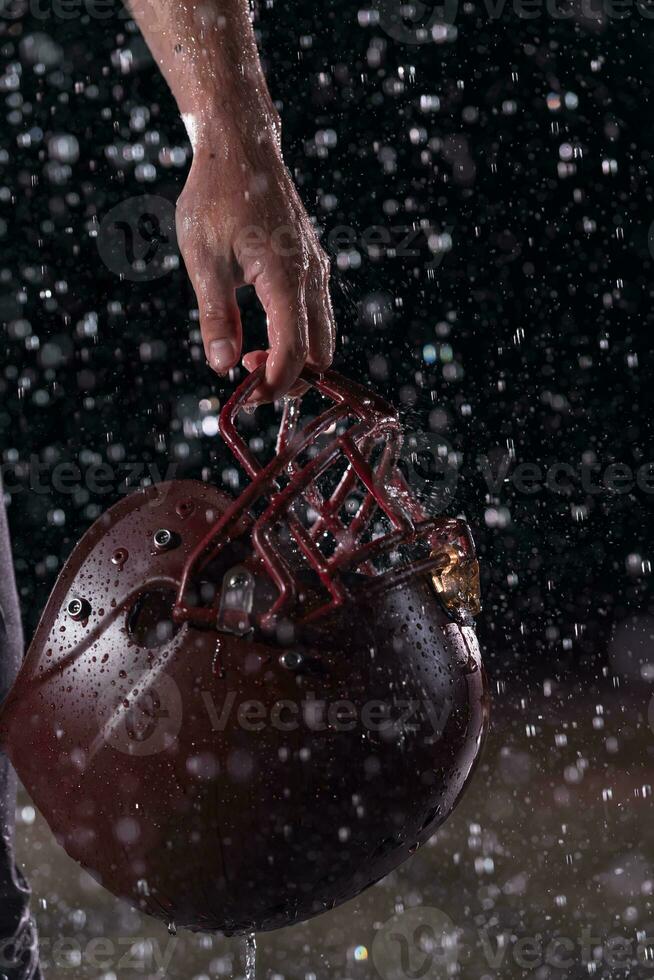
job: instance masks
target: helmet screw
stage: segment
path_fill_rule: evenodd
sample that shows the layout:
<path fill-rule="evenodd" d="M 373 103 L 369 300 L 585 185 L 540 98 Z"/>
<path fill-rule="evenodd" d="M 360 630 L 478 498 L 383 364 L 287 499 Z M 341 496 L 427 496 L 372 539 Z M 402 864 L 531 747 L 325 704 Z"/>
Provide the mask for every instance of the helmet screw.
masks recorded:
<path fill-rule="evenodd" d="M 113 564 L 121 566 L 126 562 L 128 557 L 129 557 L 127 549 L 119 548 L 113 554 L 111 560 Z"/>
<path fill-rule="evenodd" d="M 69 617 L 75 621 L 79 621 L 88 618 L 91 612 L 91 605 L 86 599 L 74 598 L 68 603 L 67 610 Z"/>
<path fill-rule="evenodd" d="M 297 670 L 301 668 L 304 662 L 304 658 L 303 655 L 295 651 L 287 651 L 280 656 L 279 661 L 282 666 L 290 670 Z"/>
<path fill-rule="evenodd" d="M 156 531 L 153 536 L 153 542 L 154 546 L 157 551 L 165 551 L 173 547 L 174 541 L 173 533 L 169 530 L 164 528 Z"/>

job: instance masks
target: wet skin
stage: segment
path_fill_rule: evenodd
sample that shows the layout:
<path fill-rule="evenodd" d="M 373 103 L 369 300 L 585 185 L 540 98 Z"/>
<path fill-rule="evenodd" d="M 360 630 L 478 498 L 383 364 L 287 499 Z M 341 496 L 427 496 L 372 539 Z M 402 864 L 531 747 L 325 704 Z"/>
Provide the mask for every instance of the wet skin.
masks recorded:
<path fill-rule="evenodd" d="M 180 247 L 197 296 L 204 347 L 210 366 L 223 375 L 242 360 L 243 339 L 236 289 L 243 284 L 252 284 L 268 318 L 269 350 L 249 351 L 242 361 L 249 371 L 267 359 L 265 381 L 252 396 L 255 402 L 270 401 L 291 392 L 305 363 L 324 370 L 333 358 L 335 329 L 329 291 L 329 263 L 281 155 L 280 120 L 268 90 L 255 43 L 248 0 L 211 0 L 199 6 L 187 0 L 132 0 L 131 10 L 173 93 L 192 141 L 194 157 L 188 180 L 177 204 L 177 227 Z"/>

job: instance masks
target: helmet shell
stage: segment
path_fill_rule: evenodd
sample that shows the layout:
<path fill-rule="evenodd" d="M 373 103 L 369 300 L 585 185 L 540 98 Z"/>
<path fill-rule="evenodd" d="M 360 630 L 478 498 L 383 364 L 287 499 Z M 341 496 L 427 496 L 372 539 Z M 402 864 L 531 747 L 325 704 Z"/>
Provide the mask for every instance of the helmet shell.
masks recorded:
<path fill-rule="evenodd" d="M 92 526 L 72 553 L 52 593 L 18 679 L 0 714 L 0 738 L 29 793 L 66 851 L 113 893 L 152 915 L 192 930 L 218 930 L 228 933 L 272 929 L 307 919 L 356 895 L 404 861 L 452 812 L 478 759 L 488 719 L 487 685 L 473 628 L 454 621 L 438 601 L 429 574 L 340 607 L 298 631 L 283 622 L 274 634 L 235 635 L 186 623 L 176 627 L 158 610 L 172 606 L 187 557 L 226 506 L 226 498 L 214 487 L 193 481 L 175 481 L 139 491 L 119 502 Z M 256 575 L 257 561 L 237 537 L 213 573 L 219 584 L 230 563 L 247 562 Z M 172 534 L 167 546 L 157 547 L 154 536 L 163 529 Z"/>

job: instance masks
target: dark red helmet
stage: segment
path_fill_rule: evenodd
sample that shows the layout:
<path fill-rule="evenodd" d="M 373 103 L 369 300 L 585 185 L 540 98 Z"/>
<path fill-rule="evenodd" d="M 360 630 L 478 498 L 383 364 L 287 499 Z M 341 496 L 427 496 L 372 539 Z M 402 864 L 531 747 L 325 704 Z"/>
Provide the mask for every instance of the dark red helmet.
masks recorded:
<path fill-rule="evenodd" d="M 408 857 L 452 812 L 478 757 L 488 718 L 487 689 L 471 616 L 478 611 L 478 568 L 467 524 L 459 520 L 428 516 L 410 491 L 397 464 L 402 434 L 396 413 L 384 400 L 334 374 L 304 373 L 309 396 L 286 401 L 273 457 L 265 465 L 259 458 L 265 442 L 241 410 L 261 379 L 262 368 L 248 377 L 221 412 L 220 430 L 249 482 L 235 501 L 201 481 L 173 481 L 136 492 L 115 505 L 87 531 L 60 575 L 0 721 L 0 736 L 25 785 L 64 848 L 112 892 L 156 917 L 196 930 L 244 931 L 273 929 L 310 917 L 356 895 Z M 249 445 L 239 433 L 250 424 Z"/>

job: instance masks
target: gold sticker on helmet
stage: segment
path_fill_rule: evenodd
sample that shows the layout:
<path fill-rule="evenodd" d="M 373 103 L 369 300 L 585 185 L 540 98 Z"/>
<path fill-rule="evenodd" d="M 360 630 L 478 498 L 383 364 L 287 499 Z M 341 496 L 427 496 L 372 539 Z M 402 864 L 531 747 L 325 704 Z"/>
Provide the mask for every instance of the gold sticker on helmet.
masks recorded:
<path fill-rule="evenodd" d="M 463 556 L 458 548 L 452 546 L 442 551 L 443 565 L 432 573 L 432 581 L 435 589 L 444 605 L 453 613 L 464 611 L 473 616 L 478 615 L 481 610 L 481 603 L 479 565 L 477 559 Z"/>

